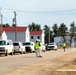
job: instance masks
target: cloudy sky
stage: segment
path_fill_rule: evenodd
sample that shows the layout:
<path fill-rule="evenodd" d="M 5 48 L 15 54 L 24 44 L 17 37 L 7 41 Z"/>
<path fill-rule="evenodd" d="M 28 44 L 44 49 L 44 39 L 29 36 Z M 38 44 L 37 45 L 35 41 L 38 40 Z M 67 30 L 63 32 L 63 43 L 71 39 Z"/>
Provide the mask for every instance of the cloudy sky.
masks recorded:
<path fill-rule="evenodd" d="M 37 24 L 40 24 L 42 28 L 43 28 L 45 24 L 49 26 L 50 27 L 52 27 L 56 22 L 58 25 L 58 26 L 62 23 L 66 23 L 64 24 L 68 26 L 66 27 L 69 27 L 70 23 L 74 21 L 76 24 L 76 0 L 0 0 L 0 5 L 1 13 L 3 16 L 3 23 L 7 23 L 12 24 L 12 20 L 14 17 L 14 11 L 16 11 L 17 15 L 17 26 L 27 26 L 27 25 L 32 23 L 33 22 Z"/>

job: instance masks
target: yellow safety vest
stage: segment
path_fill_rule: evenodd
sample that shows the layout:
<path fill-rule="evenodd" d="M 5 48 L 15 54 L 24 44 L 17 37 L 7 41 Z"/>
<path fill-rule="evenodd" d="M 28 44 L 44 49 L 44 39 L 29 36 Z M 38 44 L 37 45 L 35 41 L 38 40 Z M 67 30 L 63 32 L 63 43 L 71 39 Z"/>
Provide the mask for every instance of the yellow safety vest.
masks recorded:
<path fill-rule="evenodd" d="M 39 46 L 38 42 L 34 44 L 36 45 L 35 46 L 34 45 L 35 49 L 39 49 Z"/>
<path fill-rule="evenodd" d="M 39 49 L 42 49 L 42 43 L 38 43 L 40 44 Z"/>
<path fill-rule="evenodd" d="M 66 43 L 65 44 L 64 42 L 63 47 L 66 47 Z"/>

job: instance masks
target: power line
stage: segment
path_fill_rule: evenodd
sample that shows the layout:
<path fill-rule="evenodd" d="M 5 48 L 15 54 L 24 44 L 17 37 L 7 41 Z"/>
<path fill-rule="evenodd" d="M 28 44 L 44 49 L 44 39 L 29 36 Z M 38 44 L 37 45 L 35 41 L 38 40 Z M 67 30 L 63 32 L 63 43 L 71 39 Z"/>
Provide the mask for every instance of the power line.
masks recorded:
<path fill-rule="evenodd" d="M 49 13 L 56 12 L 54 13 L 59 12 L 67 12 L 76 11 L 76 9 L 63 10 L 53 11 L 30 11 L 20 10 L 8 8 L 4 8 L 0 7 L 1 9 L 5 9 L 8 10 L 21 12 L 32 13 Z"/>

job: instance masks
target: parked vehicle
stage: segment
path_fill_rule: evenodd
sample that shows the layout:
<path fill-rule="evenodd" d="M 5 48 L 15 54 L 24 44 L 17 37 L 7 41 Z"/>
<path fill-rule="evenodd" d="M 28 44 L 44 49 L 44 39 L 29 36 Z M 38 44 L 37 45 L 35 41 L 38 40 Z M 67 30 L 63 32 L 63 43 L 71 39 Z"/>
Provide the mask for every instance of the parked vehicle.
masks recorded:
<path fill-rule="evenodd" d="M 47 50 L 57 50 L 57 47 L 56 43 L 49 43 L 47 46 Z"/>
<path fill-rule="evenodd" d="M 25 46 L 26 52 L 30 52 L 30 53 L 35 51 L 34 46 L 35 43 L 33 42 L 23 42 L 23 46 Z"/>
<path fill-rule="evenodd" d="M 14 49 L 12 40 L 4 40 L 0 39 L 0 54 L 5 54 L 6 57 L 8 54 L 14 55 L 13 54 Z"/>
<path fill-rule="evenodd" d="M 14 50 L 14 54 L 17 53 L 23 54 L 24 53 L 25 55 L 26 51 L 25 48 L 22 44 L 22 42 L 13 42 Z"/>

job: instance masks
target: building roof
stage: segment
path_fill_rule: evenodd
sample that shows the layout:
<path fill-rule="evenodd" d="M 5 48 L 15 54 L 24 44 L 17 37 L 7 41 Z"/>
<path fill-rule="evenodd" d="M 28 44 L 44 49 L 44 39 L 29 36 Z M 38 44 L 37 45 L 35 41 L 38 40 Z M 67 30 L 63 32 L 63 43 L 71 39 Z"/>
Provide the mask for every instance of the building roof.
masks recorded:
<path fill-rule="evenodd" d="M 30 35 L 41 35 L 42 33 L 42 31 L 30 31 Z"/>
<path fill-rule="evenodd" d="M 16 28 L 17 30 L 17 32 L 25 32 L 27 28 L 28 27 L 16 27 L 18 28 L 12 27 L 3 27 L 3 29 L 2 30 L 6 32 L 15 32 Z"/>

